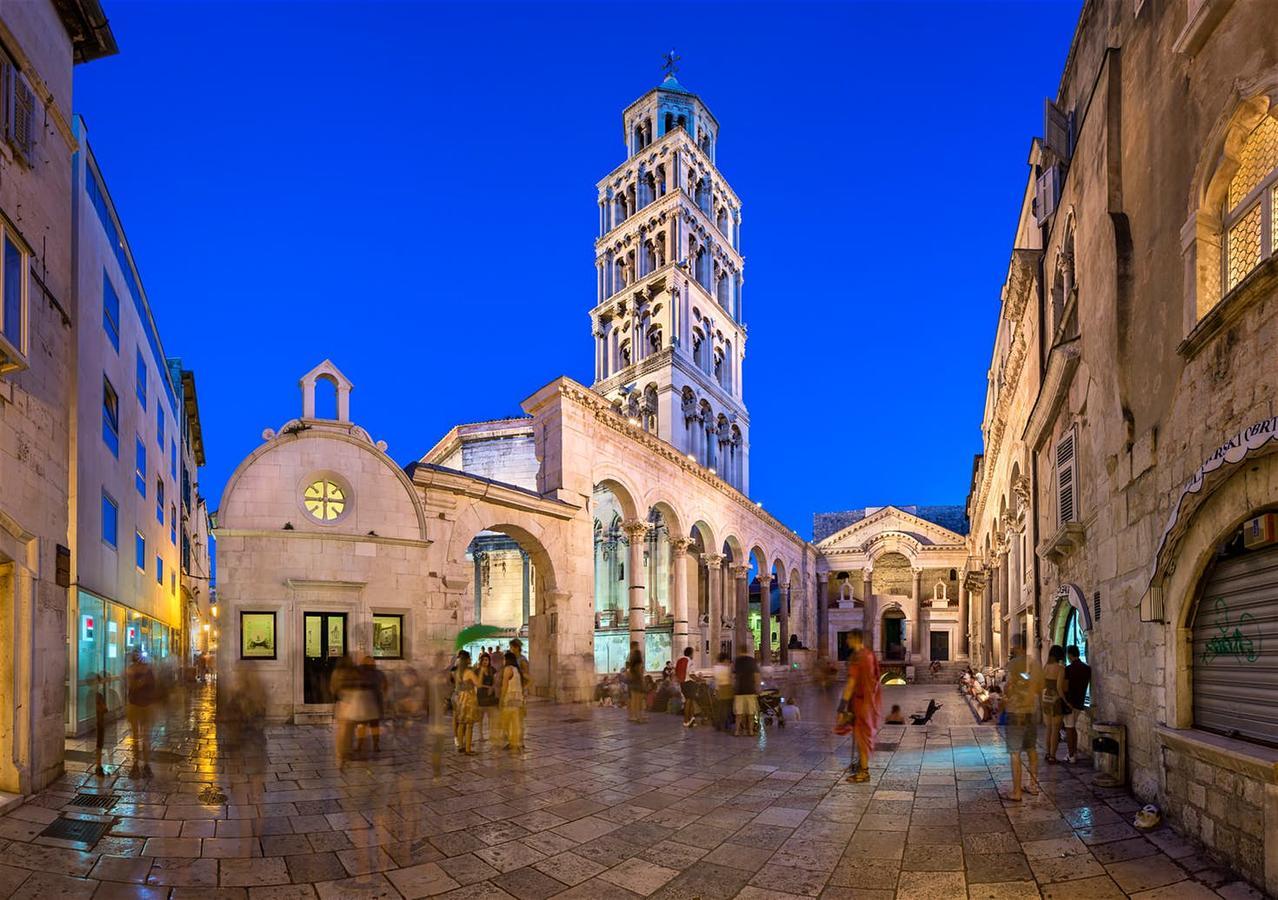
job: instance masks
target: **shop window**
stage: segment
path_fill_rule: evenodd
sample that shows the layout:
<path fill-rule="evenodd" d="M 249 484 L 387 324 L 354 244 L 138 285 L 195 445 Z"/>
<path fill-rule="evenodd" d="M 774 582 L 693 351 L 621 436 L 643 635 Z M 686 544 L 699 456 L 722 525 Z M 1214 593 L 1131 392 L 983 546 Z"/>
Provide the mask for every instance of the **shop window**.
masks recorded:
<path fill-rule="evenodd" d="M 1278 621 L 1278 513 L 1268 512 L 1254 516 L 1219 545 L 1201 581 L 1194 610 L 1188 619 L 1192 633 L 1191 675 L 1194 727 L 1262 745 L 1278 746 L 1278 705 L 1272 702 L 1272 673 L 1278 670 L 1278 640 L 1274 640 L 1274 623 Z"/>
<path fill-rule="evenodd" d="M 404 616 L 397 614 L 376 614 L 372 617 L 373 627 L 373 638 L 372 642 L 373 656 L 380 659 L 400 659 L 404 658 L 403 637 L 403 624 Z"/>

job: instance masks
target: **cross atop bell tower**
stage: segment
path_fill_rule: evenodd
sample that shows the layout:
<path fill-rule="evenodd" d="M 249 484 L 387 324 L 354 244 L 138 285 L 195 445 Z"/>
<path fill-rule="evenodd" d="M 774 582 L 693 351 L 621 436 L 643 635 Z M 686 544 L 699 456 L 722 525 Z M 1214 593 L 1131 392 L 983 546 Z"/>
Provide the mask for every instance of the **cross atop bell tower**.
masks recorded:
<path fill-rule="evenodd" d="M 748 417 L 741 389 L 746 330 L 742 314 L 743 259 L 740 253 L 740 201 L 715 165 L 720 125 L 706 105 L 675 78 L 679 57 L 672 51 L 665 56 L 663 81 L 623 110 L 623 137 L 628 159 L 598 184 L 599 236 L 596 242 L 597 302 L 591 314 L 595 343 L 595 389 L 606 396 L 620 413 L 662 438 L 745 493 L 748 486 Z"/>

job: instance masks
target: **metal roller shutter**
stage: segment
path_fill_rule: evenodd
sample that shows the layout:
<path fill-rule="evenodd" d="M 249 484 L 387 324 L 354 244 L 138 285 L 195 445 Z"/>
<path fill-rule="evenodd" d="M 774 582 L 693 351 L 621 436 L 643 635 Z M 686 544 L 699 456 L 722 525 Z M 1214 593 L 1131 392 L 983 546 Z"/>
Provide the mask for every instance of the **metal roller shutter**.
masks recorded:
<path fill-rule="evenodd" d="M 1248 740 L 1278 745 L 1278 544 L 1219 561 L 1209 575 L 1194 616 L 1192 671 L 1194 721 L 1197 727 Z"/>

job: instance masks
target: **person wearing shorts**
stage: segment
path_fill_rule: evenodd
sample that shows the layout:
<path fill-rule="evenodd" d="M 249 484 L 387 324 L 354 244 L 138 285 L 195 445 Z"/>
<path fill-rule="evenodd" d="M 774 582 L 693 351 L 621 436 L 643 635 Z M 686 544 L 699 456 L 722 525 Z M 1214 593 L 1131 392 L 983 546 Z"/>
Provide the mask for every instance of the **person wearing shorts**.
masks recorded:
<path fill-rule="evenodd" d="M 1072 764 L 1076 762 L 1078 737 L 1077 728 L 1079 713 L 1086 708 L 1087 696 L 1091 680 L 1091 667 L 1082 661 L 1079 646 L 1070 644 L 1066 649 L 1068 661 L 1065 671 L 1065 680 L 1066 684 L 1065 699 L 1068 708 L 1062 724 L 1066 730 L 1068 762 Z"/>
<path fill-rule="evenodd" d="M 1005 696 L 1006 725 L 1004 735 L 1011 764 L 1012 784 L 1010 792 L 1002 798 L 1012 802 L 1021 802 L 1022 792 L 1034 795 L 1039 793 L 1037 786 L 1037 714 L 1036 705 L 1043 688 L 1042 670 L 1036 661 L 1027 655 L 1024 634 L 1016 634 L 1013 640 L 1010 657 L 1007 667 L 1007 684 Z M 1023 780 L 1022 753 L 1027 754 L 1028 770 Z"/>
<path fill-rule="evenodd" d="M 736 657 L 733 668 L 734 688 L 733 710 L 736 721 L 735 735 L 755 735 L 758 730 L 758 703 L 759 671 L 754 656 L 747 654 Z"/>

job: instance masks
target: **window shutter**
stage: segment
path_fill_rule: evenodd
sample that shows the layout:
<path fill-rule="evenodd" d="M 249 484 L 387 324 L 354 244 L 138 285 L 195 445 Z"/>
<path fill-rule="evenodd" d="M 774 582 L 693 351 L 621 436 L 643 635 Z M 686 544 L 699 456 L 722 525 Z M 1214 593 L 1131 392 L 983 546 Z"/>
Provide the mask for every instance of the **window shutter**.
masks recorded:
<path fill-rule="evenodd" d="M 1063 435 L 1057 445 L 1056 460 L 1058 500 L 1058 524 L 1064 524 L 1076 520 L 1076 473 L 1075 450 L 1075 433 L 1072 429 Z"/>
<path fill-rule="evenodd" d="M 1049 99 L 1045 101 L 1044 126 L 1044 145 L 1062 161 L 1068 161 L 1072 155 L 1073 144 L 1072 125 L 1072 115 L 1064 111 Z"/>
<path fill-rule="evenodd" d="M 1044 170 L 1036 181 L 1034 211 L 1037 224 L 1041 226 L 1055 213 L 1059 201 L 1061 181 L 1061 167 L 1056 164 Z"/>
<path fill-rule="evenodd" d="M 35 113 L 35 96 L 30 87 L 11 68 L 10 79 L 12 86 L 12 119 L 11 138 L 14 149 L 28 164 L 32 163 L 36 132 Z"/>

